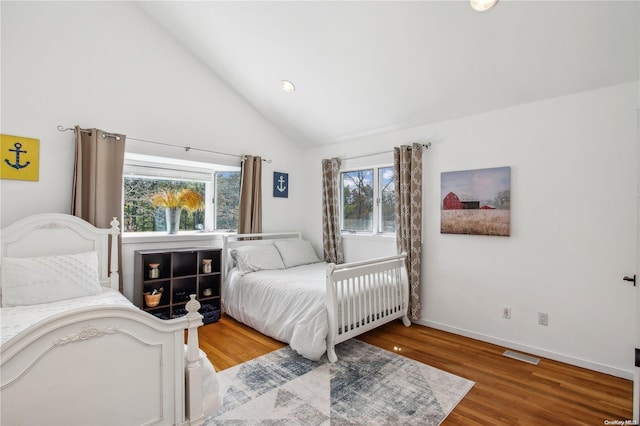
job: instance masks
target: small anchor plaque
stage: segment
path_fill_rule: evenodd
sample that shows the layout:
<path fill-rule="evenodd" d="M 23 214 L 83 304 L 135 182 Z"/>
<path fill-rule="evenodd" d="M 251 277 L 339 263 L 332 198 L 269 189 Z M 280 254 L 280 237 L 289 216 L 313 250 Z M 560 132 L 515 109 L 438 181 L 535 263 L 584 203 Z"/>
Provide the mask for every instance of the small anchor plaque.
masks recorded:
<path fill-rule="evenodd" d="M 274 172 L 273 191 L 273 197 L 288 198 L 288 191 L 289 187 L 288 182 L 288 173 Z"/>
<path fill-rule="evenodd" d="M 1 134 L 0 136 L 2 156 L 1 158 L 0 177 L 2 179 L 37 181 L 39 180 L 39 140 L 37 139 Z"/>

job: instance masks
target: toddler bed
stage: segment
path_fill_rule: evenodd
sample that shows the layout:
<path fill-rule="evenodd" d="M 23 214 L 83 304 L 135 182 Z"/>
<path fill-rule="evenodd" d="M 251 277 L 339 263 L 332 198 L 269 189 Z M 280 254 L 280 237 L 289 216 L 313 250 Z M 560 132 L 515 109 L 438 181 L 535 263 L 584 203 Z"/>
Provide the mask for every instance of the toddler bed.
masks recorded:
<path fill-rule="evenodd" d="M 43 214 L 24 218 L 1 231 L 1 290 L 0 402 L 0 423 L 10 425 L 148 425 L 202 425 L 205 414 L 212 414 L 220 405 L 215 370 L 198 347 L 197 328 L 203 323 L 195 297 L 187 304 L 188 313 L 184 318 L 162 321 L 138 309 L 119 292 L 118 264 L 115 249 L 109 257 L 109 239 L 113 244 L 119 232 L 118 223 L 114 218 L 111 229 L 99 229 L 79 218 L 64 214 Z M 185 329 L 188 336 L 185 346 Z"/>
<path fill-rule="evenodd" d="M 366 261 L 338 265 L 323 262 L 318 258 L 309 242 L 301 239 L 300 233 L 284 233 L 231 235 L 224 237 L 223 252 L 225 275 L 223 279 L 222 306 L 225 313 L 264 334 L 290 344 L 291 348 L 310 360 L 318 360 L 326 352 L 330 362 L 336 362 L 335 345 L 400 317 L 406 326 L 411 325 L 407 315 L 409 296 L 408 282 L 405 264 L 405 254 Z"/>

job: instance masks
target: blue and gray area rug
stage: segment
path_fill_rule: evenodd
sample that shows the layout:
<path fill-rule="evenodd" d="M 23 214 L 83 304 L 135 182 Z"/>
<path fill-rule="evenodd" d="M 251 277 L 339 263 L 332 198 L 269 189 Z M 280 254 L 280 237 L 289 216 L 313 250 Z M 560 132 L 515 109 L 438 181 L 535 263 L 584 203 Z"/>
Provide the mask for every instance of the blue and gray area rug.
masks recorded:
<path fill-rule="evenodd" d="M 324 356 L 319 362 L 308 361 L 287 347 L 218 373 L 223 400 L 223 407 L 215 416 L 204 421 L 206 426 L 221 425 L 439 425 L 475 383 L 468 380 L 357 340 L 352 339 L 335 347 L 339 361 L 331 365 Z"/>

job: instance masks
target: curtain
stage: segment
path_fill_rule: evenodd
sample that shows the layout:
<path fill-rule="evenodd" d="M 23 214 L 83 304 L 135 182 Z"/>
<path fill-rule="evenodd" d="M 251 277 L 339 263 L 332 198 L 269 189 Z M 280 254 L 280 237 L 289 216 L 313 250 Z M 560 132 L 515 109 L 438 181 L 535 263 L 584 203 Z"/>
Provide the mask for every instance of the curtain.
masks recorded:
<path fill-rule="evenodd" d="M 126 135 L 107 133 L 98 129 L 85 129 L 75 126 L 76 142 L 74 172 L 72 195 L 72 214 L 81 218 L 99 228 L 111 228 L 110 223 L 113 217 L 117 217 L 122 230 L 122 202 L 123 170 Z M 117 246 L 119 265 L 122 265 L 121 244 L 121 234 L 117 239 Z M 119 274 L 120 284 L 120 289 L 122 292 L 122 274 Z M 110 251 L 115 248 L 110 247 Z"/>
<path fill-rule="evenodd" d="M 421 275 L 422 218 L 422 145 L 416 143 L 411 146 L 405 145 L 394 148 L 395 193 L 396 201 L 396 234 L 398 253 L 407 252 L 407 258 L 406 262 L 410 287 L 410 302 L 409 319 L 418 321 L 421 317 L 420 293 Z"/>
<path fill-rule="evenodd" d="M 241 175 L 240 203 L 239 207 L 238 234 L 255 233 L 262 233 L 262 187 L 261 183 L 262 171 L 262 160 L 260 156 L 255 156 L 245 155 L 242 160 Z"/>
<path fill-rule="evenodd" d="M 323 240 L 324 260 L 328 262 L 339 264 L 344 263 L 344 258 L 342 242 L 340 230 L 340 216 L 339 218 L 340 204 L 339 178 L 340 170 L 340 160 L 337 158 L 322 160 L 322 209 L 323 231 Z"/>

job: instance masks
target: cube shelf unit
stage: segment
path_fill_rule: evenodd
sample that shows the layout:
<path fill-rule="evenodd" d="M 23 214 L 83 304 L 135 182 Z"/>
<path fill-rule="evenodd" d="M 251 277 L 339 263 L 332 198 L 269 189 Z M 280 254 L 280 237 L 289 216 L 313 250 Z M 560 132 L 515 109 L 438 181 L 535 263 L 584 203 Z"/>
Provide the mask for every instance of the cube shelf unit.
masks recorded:
<path fill-rule="evenodd" d="M 220 317 L 221 299 L 221 249 L 209 248 L 186 248 L 182 249 L 141 250 L 135 251 L 134 272 L 134 304 L 149 313 L 162 319 L 170 319 L 179 317 L 186 314 L 185 306 L 191 294 L 196 294 L 198 300 L 202 306 L 200 310 L 205 324 L 217 321 Z M 163 291 L 157 306 L 148 306 L 143 295 L 155 291 Z M 159 264 L 158 278 L 150 276 L 150 264 Z M 211 259 L 211 272 L 204 272 L 203 265 L 203 259 Z"/>

